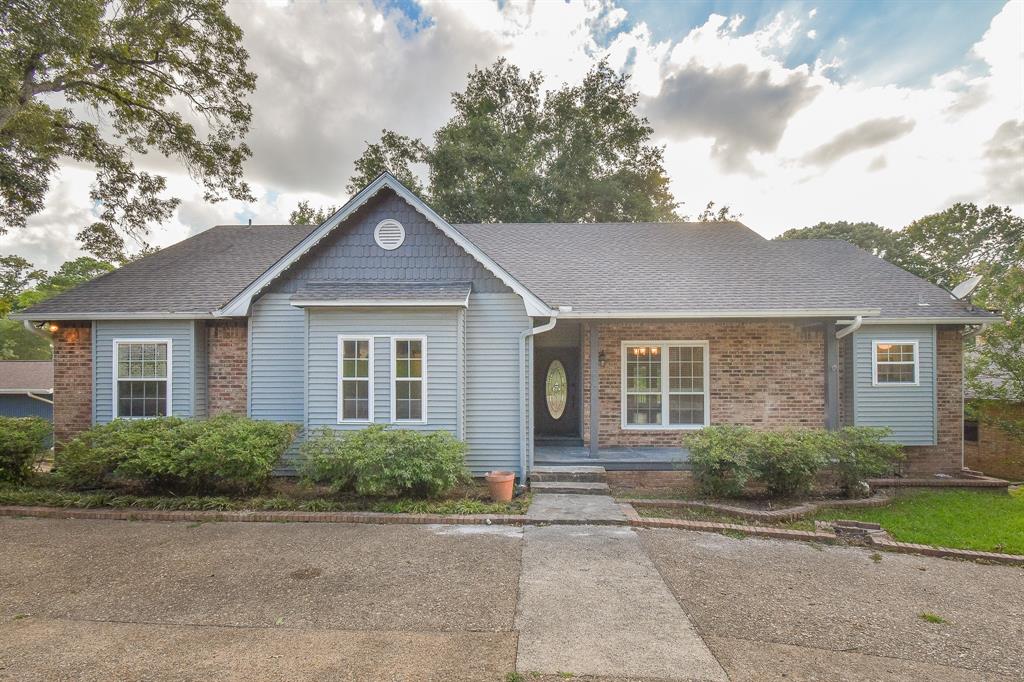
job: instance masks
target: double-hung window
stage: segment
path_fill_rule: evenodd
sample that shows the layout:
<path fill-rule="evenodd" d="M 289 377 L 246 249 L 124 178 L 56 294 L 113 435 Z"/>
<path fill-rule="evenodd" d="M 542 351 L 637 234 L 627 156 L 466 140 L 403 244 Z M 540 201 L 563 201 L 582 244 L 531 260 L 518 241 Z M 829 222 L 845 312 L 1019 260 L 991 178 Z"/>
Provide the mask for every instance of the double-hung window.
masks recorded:
<path fill-rule="evenodd" d="M 171 340 L 114 340 L 115 380 L 114 418 L 138 418 L 161 417 L 170 415 L 171 399 Z"/>
<path fill-rule="evenodd" d="M 903 385 L 914 386 L 918 385 L 918 346 L 916 341 L 873 341 L 873 383 L 877 386 L 896 386 Z"/>
<path fill-rule="evenodd" d="M 339 422 L 368 422 L 373 420 L 373 361 L 372 338 L 339 336 L 338 350 L 339 354 L 339 395 L 338 418 Z"/>
<path fill-rule="evenodd" d="M 426 395 L 426 362 L 427 342 L 425 337 L 393 337 L 392 342 L 392 408 L 393 422 L 425 422 L 427 417 Z"/>
<path fill-rule="evenodd" d="M 622 343 L 622 427 L 629 429 L 675 429 L 698 428 L 708 424 L 708 343 L 701 341 L 654 342 L 628 341 Z"/>

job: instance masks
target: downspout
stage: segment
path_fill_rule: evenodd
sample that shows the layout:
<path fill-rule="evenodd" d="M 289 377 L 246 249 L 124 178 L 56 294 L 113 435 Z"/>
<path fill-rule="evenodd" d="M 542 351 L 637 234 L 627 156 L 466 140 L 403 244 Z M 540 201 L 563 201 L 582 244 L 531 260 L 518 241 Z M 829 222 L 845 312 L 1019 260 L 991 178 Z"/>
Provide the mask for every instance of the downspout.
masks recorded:
<path fill-rule="evenodd" d="M 40 396 L 38 396 L 31 392 L 27 392 L 26 395 L 30 398 L 39 401 L 43 402 L 52 406 L 54 404 L 52 399 L 45 398 Z"/>
<path fill-rule="evenodd" d="M 836 339 L 841 339 L 848 335 L 853 333 L 861 327 L 863 323 L 863 316 L 857 314 L 852 324 L 839 331 L 835 335 Z"/>
<path fill-rule="evenodd" d="M 533 435 L 528 433 L 527 425 L 529 418 L 527 411 L 528 404 L 526 366 L 526 338 L 549 331 L 554 328 L 557 322 L 557 313 L 553 312 L 548 322 L 539 326 L 527 328 L 520 333 L 519 342 L 519 359 L 520 413 L 520 485 L 526 485 L 525 479 L 527 468 L 527 438 Z"/>

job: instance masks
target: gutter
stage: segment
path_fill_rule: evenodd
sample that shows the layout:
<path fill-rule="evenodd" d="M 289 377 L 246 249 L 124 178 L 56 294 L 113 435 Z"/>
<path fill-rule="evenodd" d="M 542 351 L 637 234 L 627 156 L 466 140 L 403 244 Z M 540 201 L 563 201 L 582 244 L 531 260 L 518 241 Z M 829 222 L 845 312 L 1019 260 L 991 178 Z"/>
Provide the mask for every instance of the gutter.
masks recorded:
<path fill-rule="evenodd" d="M 849 335 L 860 329 L 864 321 L 862 316 L 858 315 L 850 325 L 839 331 L 835 335 L 836 339 L 841 339 L 848 335 Z"/>
<path fill-rule="evenodd" d="M 527 438 L 532 436 L 527 426 L 530 420 L 530 416 L 527 412 L 528 407 L 526 365 L 526 341 L 527 337 L 533 336 L 549 331 L 554 328 L 557 322 L 557 313 L 551 316 L 548 322 L 539 326 L 527 328 L 520 333 L 519 340 L 519 381 L 520 393 L 519 397 L 520 409 L 520 466 L 521 486 L 526 484 L 525 478 L 527 473 Z"/>
<path fill-rule="evenodd" d="M 54 400 L 35 395 L 31 392 L 27 392 L 26 395 L 30 398 L 50 405 L 54 405 Z"/>

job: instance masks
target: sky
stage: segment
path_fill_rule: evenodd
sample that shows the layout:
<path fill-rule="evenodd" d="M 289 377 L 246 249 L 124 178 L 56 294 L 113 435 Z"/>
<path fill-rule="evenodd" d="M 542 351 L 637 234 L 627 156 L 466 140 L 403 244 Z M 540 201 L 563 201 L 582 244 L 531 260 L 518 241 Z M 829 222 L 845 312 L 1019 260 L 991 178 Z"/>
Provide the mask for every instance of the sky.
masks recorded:
<path fill-rule="evenodd" d="M 467 72 L 505 57 L 525 71 L 541 71 L 549 88 L 579 81 L 599 59 L 631 76 L 631 86 L 640 96 L 639 111 L 654 126 L 653 142 L 665 146 L 665 164 L 682 213 L 697 214 L 709 200 L 728 206 L 764 237 L 827 220 L 872 221 L 894 229 L 960 201 L 1007 205 L 1024 214 L 1024 0 L 932 2 L 845 1 L 653 2 L 638 0 L 433 2 L 426 0 L 370 0 L 347 2 L 232 2 L 227 11 L 244 30 L 251 68 L 258 76 L 246 176 L 258 201 L 206 203 L 198 186 L 177 163 L 149 156 L 138 165 L 167 175 L 169 192 L 184 200 L 169 223 L 155 228 L 150 242 L 163 247 L 221 223 L 283 223 L 302 198 L 316 206 L 344 203 L 346 182 L 361 151 L 386 128 L 427 140 L 451 114 L 450 93 L 463 89 Z M 67 165 L 54 177 L 45 210 L 31 219 L 28 228 L 0 236 L 0 254 L 16 253 L 49 270 L 80 254 L 73 235 L 93 220 L 88 188 L 93 176 L 89 169 Z"/>

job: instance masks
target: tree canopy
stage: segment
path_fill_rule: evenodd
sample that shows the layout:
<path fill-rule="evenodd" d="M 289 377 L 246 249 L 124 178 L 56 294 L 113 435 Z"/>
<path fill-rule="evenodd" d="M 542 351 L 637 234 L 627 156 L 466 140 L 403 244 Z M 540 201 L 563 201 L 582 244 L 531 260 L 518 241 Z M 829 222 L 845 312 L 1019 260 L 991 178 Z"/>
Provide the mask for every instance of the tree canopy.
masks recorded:
<path fill-rule="evenodd" d="M 386 169 L 428 201 L 434 209 L 451 222 L 531 222 L 660 221 L 677 219 L 677 203 L 668 188 L 662 148 L 651 143 L 652 127 L 635 111 L 639 96 L 628 89 L 629 76 L 616 74 L 604 61 L 595 66 L 578 85 L 567 85 L 541 94 L 543 79 L 539 73 L 525 74 L 502 58 L 487 68 L 471 71 L 464 91 L 452 94 L 455 115 L 435 132 L 432 145 L 385 129 L 380 140 L 369 144 L 357 163 L 347 189 L 352 192 L 364 186 Z M 424 165 L 430 185 L 423 188 L 415 171 L 417 165 Z"/>
<path fill-rule="evenodd" d="M 248 54 L 242 46 L 242 31 L 225 13 L 226 0 L 9 0 L 0 10 L 0 234 L 25 226 L 28 217 L 41 211 L 52 177 L 63 159 L 85 164 L 97 172 L 90 193 L 98 217 L 78 233 L 85 249 L 104 260 L 122 260 L 129 239 L 143 247 L 151 225 L 168 219 L 180 200 L 165 196 L 166 178 L 137 168 L 134 159 L 151 151 L 179 162 L 203 185 L 207 201 L 227 199 L 253 200 L 242 174 L 242 163 L 251 153 L 243 141 L 252 116 L 246 97 L 255 88 L 255 76 L 246 69 Z"/>

